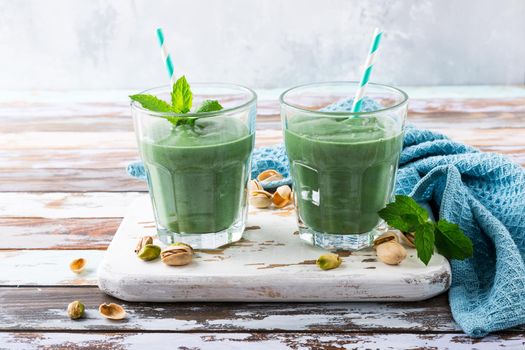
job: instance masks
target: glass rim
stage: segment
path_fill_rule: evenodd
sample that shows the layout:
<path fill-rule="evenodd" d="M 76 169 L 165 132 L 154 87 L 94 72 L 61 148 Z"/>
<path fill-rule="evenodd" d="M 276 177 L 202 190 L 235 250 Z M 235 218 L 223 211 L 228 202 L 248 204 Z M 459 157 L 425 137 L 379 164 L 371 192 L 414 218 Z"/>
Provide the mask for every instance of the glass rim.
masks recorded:
<path fill-rule="evenodd" d="M 338 85 L 357 85 L 360 83 L 356 81 L 329 81 L 325 82 L 317 82 L 298 85 L 290 88 L 286 90 L 280 95 L 279 100 L 281 104 L 302 112 L 313 113 L 329 117 L 332 116 L 336 117 L 352 115 L 357 116 L 364 116 L 376 114 L 395 109 L 400 107 L 407 103 L 409 97 L 407 93 L 400 89 L 389 85 L 376 83 L 368 83 L 368 85 L 385 89 L 398 94 L 402 96 L 402 101 L 391 106 L 372 111 L 354 112 L 339 112 L 327 111 L 311 110 L 300 107 L 292 103 L 285 101 L 285 96 L 291 92 L 298 89 L 308 87 Z"/>
<path fill-rule="evenodd" d="M 237 106 L 227 108 L 212 112 L 202 112 L 198 113 L 194 112 L 183 113 L 167 112 L 158 112 L 149 110 L 145 108 L 139 103 L 136 101 L 131 100 L 130 105 L 132 109 L 136 109 L 144 112 L 151 116 L 158 117 L 172 116 L 175 117 L 192 117 L 205 118 L 217 116 L 245 108 L 257 101 L 257 95 L 255 91 L 245 86 L 231 83 L 214 82 L 210 83 L 206 82 L 195 82 L 191 84 L 191 86 L 214 87 L 231 88 L 241 90 L 249 94 L 249 100 Z M 171 91 L 171 85 L 162 85 L 139 92 L 139 94 L 150 94 L 154 91 L 163 90 Z"/>

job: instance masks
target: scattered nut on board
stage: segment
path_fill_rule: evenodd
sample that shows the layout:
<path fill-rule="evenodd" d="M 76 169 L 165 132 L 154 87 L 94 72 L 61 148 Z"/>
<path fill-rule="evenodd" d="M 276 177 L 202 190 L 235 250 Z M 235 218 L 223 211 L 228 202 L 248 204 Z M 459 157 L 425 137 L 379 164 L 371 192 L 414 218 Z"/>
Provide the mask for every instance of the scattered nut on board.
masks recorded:
<path fill-rule="evenodd" d="M 77 319 L 81 318 L 84 314 L 85 307 L 84 306 L 80 301 L 77 300 L 72 302 L 68 305 L 67 310 L 69 317 L 74 320 Z"/>
<path fill-rule="evenodd" d="M 379 237 L 374 241 L 374 248 L 376 252 L 378 259 L 383 262 L 390 265 L 398 265 L 406 258 L 407 254 L 406 250 L 399 242 L 399 238 L 395 233 L 391 232 L 387 232 Z"/>
<path fill-rule="evenodd" d="M 250 204 L 259 209 L 268 208 L 272 203 L 272 194 L 266 191 L 262 190 L 255 190 L 250 193 L 250 199 L 249 197 Z"/>
<path fill-rule="evenodd" d="M 144 246 L 149 244 L 153 244 L 153 237 L 151 236 L 143 236 L 145 237 L 141 237 L 138 242 L 134 251 L 137 254 L 141 251 Z"/>
<path fill-rule="evenodd" d="M 79 274 L 80 273 L 83 271 L 86 264 L 86 260 L 83 258 L 79 258 L 72 261 L 69 266 L 72 272 Z"/>
<path fill-rule="evenodd" d="M 164 263 L 171 266 L 179 266 L 188 265 L 192 260 L 193 253 L 193 249 L 190 245 L 183 243 L 175 243 L 163 249 L 161 253 L 161 258 Z"/>
<path fill-rule="evenodd" d="M 139 258 L 145 261 L 149 261 L 157 259 L 160 255 L 162 249 L 158 246 L 153 244 L 147 244 L 141 248 L 137 255 Z"/>
<path fill-rule="evenodd" d="M 104 303 L 99 306 L 99 313 L 104 317 L 108 319 L 115 320 L 121 320 L 125 318 L 126 318 L 127 314 L 123 307 L 117 304 L 113 303 Z"/>
<path fill-rule="evenodd" d="M 316 264 L 323 270 L 328 270 L 336 268 L 340 266 L 342 262 L 342 260 L 338 254 L 330 253 L 326 254 L 322 254 L 316 261 Z"/>

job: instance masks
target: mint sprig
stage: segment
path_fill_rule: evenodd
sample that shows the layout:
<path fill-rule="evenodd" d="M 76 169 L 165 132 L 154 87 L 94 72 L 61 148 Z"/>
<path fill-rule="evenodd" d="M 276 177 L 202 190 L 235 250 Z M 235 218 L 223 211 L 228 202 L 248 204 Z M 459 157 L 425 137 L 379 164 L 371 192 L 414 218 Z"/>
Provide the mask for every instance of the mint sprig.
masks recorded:
<path fill-rule="evenodd" d="M 171 95 L 171 104 L 152 95 L 148 94 L 140 94 L 130 95 L 131 100 L 135 101 L 141 104 L 143 108 L 156 112 L 167 113 L 185 114 L 190 112 L 193 102 L 193 95 L 189 84 L 184 75 L 173 84 Z M 196 113 L 204 113 L 222 110 L 223 108 L 221 104 L 215 100 L 205 100 L 195 112 Z M 194 125 L 195 121 L 197 117 L 166 116 L 161 116 L 166 119 L 174 125 L 176 126 L 185 124 Z"/>
<path fill-rule="evenodd" d="M 395 197 L 395 202 L 389 204 L 378 212 L 379 216 L 387 222 L 387 224 L 403 232 L 410 232 L 415 235 L 415 239 L 414 243 L 417 251 L 418 258 L 427 266 L 434 252 L 434 245 L 438 252 L 449 259 L 463 260 L 473 255 L 473 248 L 472 241 L 461 230 L 458 225 L 441 219 L 436 223 L 429 220 L 427 211 L 420 206 L 414 199 L 408 196 L 399 195 Z"/>

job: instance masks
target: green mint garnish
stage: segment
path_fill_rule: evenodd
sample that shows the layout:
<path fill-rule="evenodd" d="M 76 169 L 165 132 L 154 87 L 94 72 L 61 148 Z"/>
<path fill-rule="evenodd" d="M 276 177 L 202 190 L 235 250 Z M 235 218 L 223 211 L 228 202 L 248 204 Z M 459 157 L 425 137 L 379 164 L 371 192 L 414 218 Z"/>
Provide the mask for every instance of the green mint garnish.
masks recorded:
<path fill-rule="evenodd" d="M 177 113 L 188 113 L 191 109 L 193 97 L 190 87 L 184 75 L 177 80 L 173 87 L 171 95 L 173 111 Z"/>
<path fill-rule="evenodd" d="M 147 94 L 138 94 L 129 96 L 132 100 L 138 102 L 145 108 L 152 111 L 159 112 L 173 112 L 171 105 L 155 96 Z"/>
<path fill-rule="evenodd" d="M 140 103 L 143 108 L 156 112 L 161 112 L 183 114 L 190 112 L 193 101 L 193 95 L 185 76 L 180 77 L 173 86 L 171 94 L 171 104 L 158 98 L 155 96 L 147 94 L 138 94 L 129 96 L 132 100 Z M 223 108 L 217 100 L 205 100 L 202 104 L 196 111 L 196 113 L 217 111 Z M 196 117 L 187 117 L 161 116 L 176 126 L 185 124 L 194 125 Z"/>
<path fill-rule="evenodd" d="M 434 245 L 439 253 L 449 259 L 454 259 L 463 260 L 473 255 L 473 246 L 471 241 L 456 224 L 441 219 L 436 223 L 429 221 L 428 214 L 425 209 L 418 205 L 416 201 L 409 196 L 397 195 L 395 202 L 389 204 L 384 208 L 378 212 L 379 216 L 387 222 L 387 224 L 403 232 L 411 232 L 415 234 L 415 239 L 414 243 L 416 247 L 418 258 L 427 266 L 434 252 Z"/>
<path fill-rule="evenodd" d="M 218 111 L 223 109 L 222 105 L 217 101 L 215 100 L 205 100 L 197 110 L 196 112 L 198 113 L 203 112 L 211 112 Z"/>

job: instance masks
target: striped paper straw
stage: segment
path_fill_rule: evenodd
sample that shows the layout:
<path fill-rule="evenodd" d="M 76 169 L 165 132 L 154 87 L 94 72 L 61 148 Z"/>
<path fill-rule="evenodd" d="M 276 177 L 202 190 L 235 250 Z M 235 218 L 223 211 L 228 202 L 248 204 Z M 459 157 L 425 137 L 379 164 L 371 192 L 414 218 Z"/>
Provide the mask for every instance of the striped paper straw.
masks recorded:
<path fill-rule="evenodd" d="M 163 33 L 162 28 L 158 28 L 156 31 L 157 36 L 161 50 L 161 55 L 164 62 L 167 68 L 169 75 L 172 86 L 175 82 L 174 71 L 172 61 L 168 50 L 167 49 L 164 38 L 164 34 Z"/>
<path fill-rule="evenodd" d="M 372 69 L 375 62 L 377 49 L 378 49 L 383 34 L 377 27 L 374 31 L 373 38 L 370 49 L 364 68 L 359 87 L 356 92 L 354 99 L 352 108 L 351 112 L 359 112 L 361 107 L 366 88 L 369 81 Z"/>

